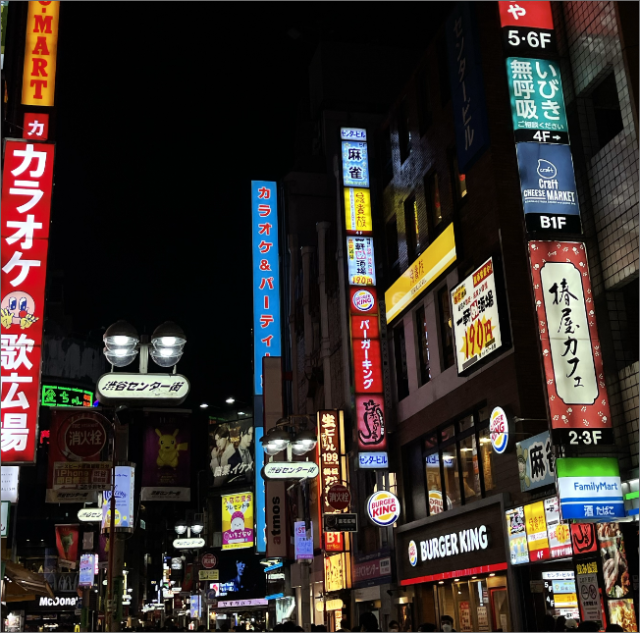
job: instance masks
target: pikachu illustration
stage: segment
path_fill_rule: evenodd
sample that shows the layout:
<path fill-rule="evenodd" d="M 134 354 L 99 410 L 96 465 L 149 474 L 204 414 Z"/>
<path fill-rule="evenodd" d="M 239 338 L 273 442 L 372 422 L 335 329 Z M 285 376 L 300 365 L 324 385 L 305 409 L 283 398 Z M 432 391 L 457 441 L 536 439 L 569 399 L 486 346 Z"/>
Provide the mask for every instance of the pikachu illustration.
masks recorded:
<path fill-rule="evenodd" d="M 179 462 L 179 452 L 188 450 L 188 443 L 177 444 L 175 439 L 180 429 L 175 429 L 173 434 L 164 434 L 158 429 L 154 429 L 159 438 L 158 457 L 156 462 L 158 467 L 162 467 L 167 466 L 176 469 Z"/>

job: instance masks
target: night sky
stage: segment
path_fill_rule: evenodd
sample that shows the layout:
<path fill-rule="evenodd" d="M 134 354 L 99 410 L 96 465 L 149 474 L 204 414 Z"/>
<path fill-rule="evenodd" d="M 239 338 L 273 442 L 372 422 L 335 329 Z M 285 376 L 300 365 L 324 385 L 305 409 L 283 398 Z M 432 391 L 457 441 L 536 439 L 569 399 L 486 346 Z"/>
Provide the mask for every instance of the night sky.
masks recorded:
<path fill-rule="evenodd" d="M 228 395 L 250 402 L 252 393 L 250 179 L 281 179 L 293 165 L 295 129 L 299 100 L 308 87 L 307 68 L 320 37 L 353 42 L 356 57 L 363 41 L 423 48 L 436 21 L 428 3 L 283 3 L 122 3 L 64 2 L 61 6 L 56 90 L 57 146 L 49 270 L 63 269 L 65 306 L 77 335 L 99 341 L 104 328 L 122 317 L 147 334 L 167 319 L 182 325 L 189 339 L 178 370 L 192 381 L 193 397 L 186 405 L 221 404 Z M 418 30 L 409 38 L 406 27 Z"/>

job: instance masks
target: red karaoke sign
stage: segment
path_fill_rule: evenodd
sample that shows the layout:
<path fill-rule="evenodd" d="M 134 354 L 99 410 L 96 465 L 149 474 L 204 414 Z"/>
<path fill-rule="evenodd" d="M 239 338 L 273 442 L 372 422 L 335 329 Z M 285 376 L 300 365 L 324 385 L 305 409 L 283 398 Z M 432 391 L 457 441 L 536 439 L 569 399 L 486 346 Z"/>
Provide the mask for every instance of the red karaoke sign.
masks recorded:
<path fill-rule="evenodd" d="M 1 454 L 3 463 L 21 464 L 35 461 L 44 301 L 54 154 L 54 145 L 7 140 L 5 146 L 5 157 L 2 188 L 1 311 L 2 426 L 1 435 Z"/>

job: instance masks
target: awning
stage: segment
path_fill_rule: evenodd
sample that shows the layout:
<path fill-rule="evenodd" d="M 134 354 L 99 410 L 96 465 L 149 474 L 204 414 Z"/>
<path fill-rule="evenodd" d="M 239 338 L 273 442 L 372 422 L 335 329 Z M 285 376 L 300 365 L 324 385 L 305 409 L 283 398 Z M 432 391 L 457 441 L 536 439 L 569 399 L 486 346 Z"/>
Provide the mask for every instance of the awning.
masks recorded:
<path fill-rule="evenodd" d="M 55 595 L 48 583 L 44 580 L 43 576 L 27 569 L 23 566 L 19 564 L 7 561 L 5 565 L 4 591 L 3 602 L 15 602 L 20 601 L 35 600 L 35 596 L 47 596 L 53 599 Z"/>

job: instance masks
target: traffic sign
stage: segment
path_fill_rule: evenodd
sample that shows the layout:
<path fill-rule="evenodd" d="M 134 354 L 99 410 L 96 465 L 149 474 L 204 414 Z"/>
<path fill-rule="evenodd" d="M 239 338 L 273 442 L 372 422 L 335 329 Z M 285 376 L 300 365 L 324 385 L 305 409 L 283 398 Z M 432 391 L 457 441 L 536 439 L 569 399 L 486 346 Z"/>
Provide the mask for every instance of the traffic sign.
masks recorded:
<path fill-rule="evenodd" d="M 356 513 L 336 513 L 334 514 L 323 514 L 324 532 L 358 532 L 358 518 Z"/>
<path fill-rule="evenodd" d="M 330 487 L 326 494 L 329 505 L 337 510 L 343 510 L 349 508 L 351 500 L 351 495 L 349 489 L 345 486 L 341 484 L 335 484 Z"/>

